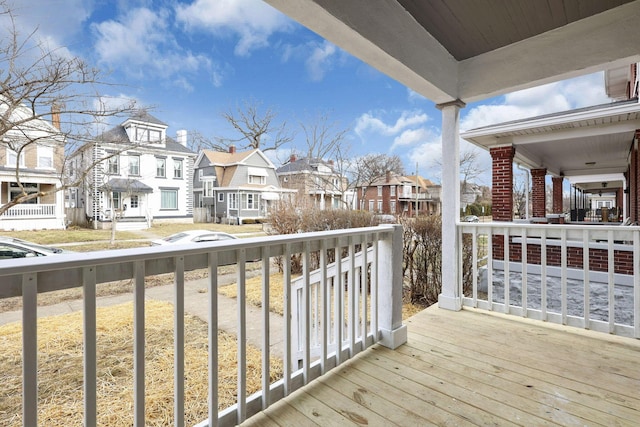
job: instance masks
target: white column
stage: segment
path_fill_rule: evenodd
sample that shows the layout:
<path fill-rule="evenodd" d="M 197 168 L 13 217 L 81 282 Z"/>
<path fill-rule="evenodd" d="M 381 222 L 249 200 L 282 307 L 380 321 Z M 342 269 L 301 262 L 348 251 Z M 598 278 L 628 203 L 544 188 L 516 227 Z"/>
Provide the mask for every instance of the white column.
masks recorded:
<path fill-rule="evenodd" d="M 402 269 L 402 249 L 403 233 L 401 225 L 393 225 L 393 231 L 391 236 L 379 242 L 378 272 L 378 322 L 380 334 L 380 343 L 385 346 L 394 349 L 407 342 L 407 326 L 402 324 L 402 288 L 403 284 Z"/>
<path fill-rule="evenodd" d="M 461 101 L 457 100 L 452 102 L 436 105 L 442 112 L 442 252 L 442 290 L 439 296 L 439 307 L 451 310 L 461 310 L 461 301 L 458 270 L 459 256 L 459 249 L 457 245 L 457 236 L 456 223 L 459 222 L 460 202 L 459 149 L 459 110 L 466 105 Z"/>

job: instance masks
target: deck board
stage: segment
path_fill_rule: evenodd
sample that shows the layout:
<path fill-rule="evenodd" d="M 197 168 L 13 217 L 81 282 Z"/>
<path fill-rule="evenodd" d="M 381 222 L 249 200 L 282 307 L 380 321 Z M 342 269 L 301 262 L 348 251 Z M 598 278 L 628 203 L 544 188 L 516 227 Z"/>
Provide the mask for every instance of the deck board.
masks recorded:
<path fill-rule="evenodd" d="M 331 372 L 269 408 L 259 417 L 248 420 L 245 425 L 284 425 L 287 419 L 297 425 L 475 425 L 569 425 L 640 426 L 640 341 L 503 315 L 489 314 L 478 310 L 448 311 L 431 307 L 408 320 L 408 342 L 395 351 L 376 345 Z"/>

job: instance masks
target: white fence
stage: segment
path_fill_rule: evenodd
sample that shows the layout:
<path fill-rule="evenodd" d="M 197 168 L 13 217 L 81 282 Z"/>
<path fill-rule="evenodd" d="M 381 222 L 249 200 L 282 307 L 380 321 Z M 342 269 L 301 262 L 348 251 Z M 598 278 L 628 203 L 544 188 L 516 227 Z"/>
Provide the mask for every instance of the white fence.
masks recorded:
<path fill-rule="evenodd" d="M 39 293 L 76 287 L 83 288 L 84 326 L 84 426 L 95 426 L 97 421 L 96 390 L 96 284 L 118 280 L 131 279 L 134 285 L 134 350 L 133 425 L 145 426 L 145 278 L 164 273 L 174 273 L 174 426 L 183 426 L 185 390 L 184 365 L 184 300 L 185 270 L 207 269 L 209 317 L 208 367 L 209 389 L 208 405 L 209 419 L 198 425 L 234 425 L 239 423 L 351 357 L 372 343 L 379 342 L 393 348 L 406 341 L 406 328 L 401 323 L 402 292 L 401 267 L 401 251 L 402 233 L 400 226 L 380 226 L 367 228 L 234 240 L 203 244 L 127 249 L 4 261 L 0 266 L 0 298 L 22 296 L 23 355 L 23 426 L 36 426 L 38 401 L 38 361 L 37 298 Z M 319 254 L 320 275 L 327 275 L 327 254 L 332 252 L 340 258 L 346 249 L 350 259 L 345 267 L 339 261 L 336 268 L 349 274 L 351 290 L 356 276 L 356 247 L 372 247 L 373 252 L 364 256 L 371 273 L 362 282 L 371 281 L 371 327 L 356 340 L 354 316 L 358 312 L 355 300 L 349 299 L 350 315 L 345 317 L 348 342 L 331 350 L 332 335 L 337 334 L 337 342 L 344 343 L 340 336 L 343 330 L 340 298 L 332 322 L 329 305 L 319 311 L 322 317 L 321 344 L 322 350 L 318 360 L 311 361 L 311 327 L 310 256 L 315 253 Z M 263 333 L 262 358 L 262 390 L 247 397 L 246 384 L 246 260 L 266 260 L 280 255 L 284 261 L 284 374 L 281 380 L 270 384 L 269 359 L 269 277 L 272 269 L 269 262 L 262 262 L 262 296 Z M 238 308 L 238 377 L 237 404 L 218 414 L 218 319 L 217 306 L 218 266 L 237 264 Z M 302 292 L 300 326 L 292 325 L 291 254 L 303 254 L 304 287 Z M 302 367 L 292 365 L 292 332 L 295 328 L 302 332 Z M 361 325 L 367 325 L 366 303 Z M 331 299 L 323 289 L 322 302 Z"/>
<path fill-rule="evenodd" d="M 0 216 L 0 219 L 11 218 L 11 219 L 33 217 L 31 218 L 51 217 L 55 217 L 56 213 L 56 204 L 19 204 L 10 208 Z"/>
<path fill-rule="evenodd" d="M 460 250 L 460 270 L 458 274 L 463 305 L 493 311 L 629 337 L 640 338 L 640 227 L 593 225 L 548 225 L 505 223 L 463 223 L 458 225 L 458 247 L 468 246 L 466 251 Z M 463 284 L 463 263 L 471 269 L 465 295 Z M 465 252 L 468 258 L 463 262 Z"/>

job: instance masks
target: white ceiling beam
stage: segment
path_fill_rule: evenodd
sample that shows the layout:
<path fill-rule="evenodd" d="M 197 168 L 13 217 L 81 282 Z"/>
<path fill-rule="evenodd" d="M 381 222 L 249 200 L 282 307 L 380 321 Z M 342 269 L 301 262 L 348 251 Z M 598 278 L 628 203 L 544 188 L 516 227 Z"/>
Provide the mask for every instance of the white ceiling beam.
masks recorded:
<path fill-rule="evenodd" d="M 316 33 L 377 69 L 436 103 L 445 103 L 457 99 L 458 63 L 435 38 L 425 31 L 399 3 L 391 1 L 373 0 L 265 0 L 266 2 Z"/>
<path fill-rule="evenodd" d="M 621 66 L 640 61 L 640 54 L 638 47 L 637 31 L 640 20 L 640 1 L 634 1 L 536 36 L 461 62 L 459 70 L 459 98 L 467 103 L 555 81 L 599 71 L 605 68 Z"/>

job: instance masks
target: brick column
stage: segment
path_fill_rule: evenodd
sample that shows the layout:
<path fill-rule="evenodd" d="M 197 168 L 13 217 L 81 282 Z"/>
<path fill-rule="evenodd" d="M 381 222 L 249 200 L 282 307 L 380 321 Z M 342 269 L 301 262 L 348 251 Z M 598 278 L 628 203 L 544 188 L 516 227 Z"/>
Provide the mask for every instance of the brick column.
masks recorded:
<path fill-rule="evenodd" d="M 546 187 L 545 183 L 546 173 L 546 169 L 531 169 L 532 185 L 532 216 L 535 218 L 542 218 L 546 217 Z"/>
<path fill-rule="evenodd" d="M 563 194 L 562 190 L 563 184 L 563 177 L 552 177 L 552 190 L 553 194 L 552 201 L 552 213 L 556 214 L 563 212 L 563 199 L 562 194 Z"/>
<path fill-rule="evenodd" d="M 489 149 L 492 159 L 492 213 L 494 221 L 512 221 L 513 217 L 513 197 L 512 193 L 513 187 L 513 160 L 515 153 L 515 149 L 513 146 L 499 147 Z"/>

